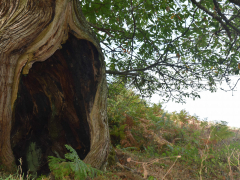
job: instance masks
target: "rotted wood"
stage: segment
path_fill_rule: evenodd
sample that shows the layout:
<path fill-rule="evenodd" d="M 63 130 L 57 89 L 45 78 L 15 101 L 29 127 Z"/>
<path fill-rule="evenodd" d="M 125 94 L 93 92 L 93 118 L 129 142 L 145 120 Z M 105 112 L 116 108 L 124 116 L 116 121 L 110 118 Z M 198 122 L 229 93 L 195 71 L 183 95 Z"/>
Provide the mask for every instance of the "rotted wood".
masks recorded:
<path fill-rule="evenodd" d="M 37 165 L 33 171 L 38 171 L 42 172 L 47 171 L 47 156 L 51 155 L 63 157 L 66 152 L 64 145 L 68 144 L 76 149 L 81 159 L 97 168 L 102 168 L 106 162 L 109 149 L 109 133 L 106 112 L 106 84 L 104 60 L 99 43 L 88 26 L 84 17 L 81 11 L 80 3 L 76 0 L 2 0 L 0 4 L 0 28 L 0 162 L 9 169 L 13 170 L 18 158 L 22 157 L 25 163 L 24 168 L 27 169 L 32 165 L 32 159 L 28 157 L 31 147 L 35 147 L 35 150 L 40 154 L 37 160 Z"/>

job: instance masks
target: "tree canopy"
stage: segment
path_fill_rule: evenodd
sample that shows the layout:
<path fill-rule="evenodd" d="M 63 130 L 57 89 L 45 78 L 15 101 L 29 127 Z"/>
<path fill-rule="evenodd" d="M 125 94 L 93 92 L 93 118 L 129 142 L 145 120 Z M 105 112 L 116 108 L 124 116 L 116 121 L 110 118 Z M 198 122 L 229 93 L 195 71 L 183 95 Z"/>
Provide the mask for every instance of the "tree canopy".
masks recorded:
<path fill-rule="evenodd" d="M 108 77 L 112 76 L 121 78 L 127 83 L 135 86 L 140 92 L 146 96 L 157 93 L 166 99 L 174 99 L 179 102 L 183 101 L 185 97 L 195 98 L 200 97 L 197 92 L 204 90 L 216 91 L 216 86 L 218 82 L 229 81 L 229 76 L 233 74 L 239 74 L 238 62 L 240 43 L 239 37 L 240 31 L 240 24 L 239 20 L 240 14 L 240 4 L 238 0 L 150 0 L 80 0 L 83 13 L 89 24 L 95 32 L 101 43 L 102 48 L 106 58 L 106 65 Z"/>

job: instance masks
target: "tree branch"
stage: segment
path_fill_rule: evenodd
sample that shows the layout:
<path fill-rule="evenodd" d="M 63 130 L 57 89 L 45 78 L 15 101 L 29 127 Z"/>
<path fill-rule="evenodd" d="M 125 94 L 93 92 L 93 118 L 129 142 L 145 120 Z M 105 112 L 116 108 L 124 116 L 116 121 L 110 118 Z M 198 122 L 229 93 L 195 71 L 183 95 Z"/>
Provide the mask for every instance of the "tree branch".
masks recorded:
<path fill-rule="evenodd" d="M 133 76 L 137 76 L 140 74 L 138 73 L 133 73 L 126 71 L 122 72 L 118 71 L 106 70 L 107 75 L 108 74 L 117 75 L 122 75 Z"/>
<path fill-rule="evenodd" d="M 240 1 L 238 0 L 229 0 L 230 2 L 235 4 L 239 6 L 240 6 Z"/>
<path fill-rule="evenodd" d="M 215 0 L 213 0 L 213 2 L 215 6 L 215 8 L 217 12 L 227 24 L 229 24 L 229 20 L 224 16 L 226 15 L 223 15 L 219 7 L 219 3 Z"/>
<path fill-rule="evenodd" d="M 109 32 L 110 31 L 104 28 L 99 27 L 92 23 L 88 22 L 89 25 L 94 28 L 100 31 L 104 32 L 110 36 L 111 37 L 115 37 Z"/>
<path fill-rule="evenodd" d="M 191 0 L 191 2 L 197 6 L 197 7 L 201 9 L 208 14 L 218 21 L 222 26 L 225 30 L 230 40 L 232 40 L 230 31 L 226 24 L 224 23 L 220 17 L 215 14 L 211 12 L 206 8 L 199 3 L 195 1 L 197 0 Z M 238 29 L 237 32 L 238 30 L 240 34 L 240 32 Z"/>
<path fill-rule="evenodd" d="M 118 30 L 108 29 L 101 27 L 98 26 L 90 22 L 87 22 L 90 26 L 100 31 L 104 32 L 110 36 L 111 37 L 115 37 L 109 32 L 112 31 L 125 33 L 124 31 Z"/>

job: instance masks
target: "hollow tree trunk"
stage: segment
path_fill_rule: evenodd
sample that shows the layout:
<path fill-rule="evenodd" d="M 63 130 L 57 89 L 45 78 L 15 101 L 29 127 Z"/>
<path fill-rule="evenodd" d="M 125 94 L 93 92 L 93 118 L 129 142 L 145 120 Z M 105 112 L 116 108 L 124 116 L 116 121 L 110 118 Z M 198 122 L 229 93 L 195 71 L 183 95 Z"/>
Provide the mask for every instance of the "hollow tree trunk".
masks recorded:
<path fill-rule="evenodd" d="M 104 60 L 99 43 L 88 26 L 84 17 L 82 14 L 80 4 L 77 0 L 1 0 L 0 3 L 0 162 L 10 170 L 13 170 L 18 158 L 23 158 L 23 169 L 28 170 L 44 172 L 48 170 L 47 163 L 47 157 L 50 155 L 63 157 L 66 152 L 64 145 L 69 143 L 78 153 L 80 158 L 94 167 L 98 168 L 102 168 L 106 162 L 109 149 L 109 132 L 106 111 L 106 94 L 107 90 L 106 85 Z"/>

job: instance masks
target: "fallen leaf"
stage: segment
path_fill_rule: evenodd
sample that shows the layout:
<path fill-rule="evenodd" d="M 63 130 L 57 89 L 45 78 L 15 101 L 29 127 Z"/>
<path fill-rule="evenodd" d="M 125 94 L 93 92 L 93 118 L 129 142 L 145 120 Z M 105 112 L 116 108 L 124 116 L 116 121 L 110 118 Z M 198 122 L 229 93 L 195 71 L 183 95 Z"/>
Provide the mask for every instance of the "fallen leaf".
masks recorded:
<path fill-rule="evenodd" d="M 131 160 L 130 156 L 128 159 L 127 157 L 127 162 L 130 162 Z"/>

